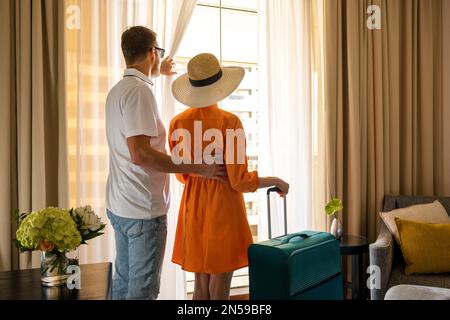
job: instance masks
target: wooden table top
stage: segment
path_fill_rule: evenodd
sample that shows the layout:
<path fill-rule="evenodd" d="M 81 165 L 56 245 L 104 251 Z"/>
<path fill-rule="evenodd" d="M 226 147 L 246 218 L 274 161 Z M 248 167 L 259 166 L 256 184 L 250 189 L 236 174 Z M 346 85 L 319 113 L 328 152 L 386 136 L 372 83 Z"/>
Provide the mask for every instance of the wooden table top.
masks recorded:
<path fill-rule="evenodd" d="M 81 290 L 69 290 L 66 286 L 49 288 L 41 286 L 40 269 L 34 269 L 5 272 L 0 272 L 0 300 L 107 300 L 111 298 L 112 286 L 112 263 L 102 263 L 98 264 L 89 264 L 80 266 L 81 272 Z"/>

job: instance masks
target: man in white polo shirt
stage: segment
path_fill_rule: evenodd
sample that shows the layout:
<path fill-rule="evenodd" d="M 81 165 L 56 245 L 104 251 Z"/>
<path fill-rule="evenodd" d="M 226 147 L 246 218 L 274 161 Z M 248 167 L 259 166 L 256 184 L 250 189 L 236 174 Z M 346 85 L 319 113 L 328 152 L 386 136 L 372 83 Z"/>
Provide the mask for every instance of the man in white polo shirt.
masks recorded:
<path fill-rule="evenodd" d="M 165 51 L 158 47 L 156 34 L 146 27 L 132 27 L 122 34 L 122 49 L 127 66 L 124 77 L 109 93 L 106 104 L 106 130 L 110 156 L 110 164 L 106 195 L 107 214 L 115 232 L 116 250 L 115 272 L 113 282 L 113 299 L 156 299 L 159 293 L 161 271 L 167 234 L 167 214 L 170 202 L 169 195 L 169 173 L 193 173 L 209 178 L 223 180 L 227 170 L 223 166 L 193 165 L 175 165 L 166 153 L 166 130 L 161 120 L 155 98 L 152 91 L 153 83 L 150 77 L 157 77 L 161 74 L 172 76 L 173 61 L 169 58 L 160 63 Z"/>

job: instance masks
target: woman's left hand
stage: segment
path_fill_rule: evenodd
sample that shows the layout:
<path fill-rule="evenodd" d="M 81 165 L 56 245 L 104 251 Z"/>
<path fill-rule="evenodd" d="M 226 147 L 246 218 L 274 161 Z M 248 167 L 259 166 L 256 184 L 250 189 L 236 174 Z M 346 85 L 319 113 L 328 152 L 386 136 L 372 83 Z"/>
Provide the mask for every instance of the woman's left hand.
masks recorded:
<path fill-rule="evenodd" d="M 289 192 L 290 185 L 286 182 L 283 180 L 279 178 L 276 178 L 276 187 L 278 187 L 281 191 L 280 195 L 283 197 L 285 197 Z"/>

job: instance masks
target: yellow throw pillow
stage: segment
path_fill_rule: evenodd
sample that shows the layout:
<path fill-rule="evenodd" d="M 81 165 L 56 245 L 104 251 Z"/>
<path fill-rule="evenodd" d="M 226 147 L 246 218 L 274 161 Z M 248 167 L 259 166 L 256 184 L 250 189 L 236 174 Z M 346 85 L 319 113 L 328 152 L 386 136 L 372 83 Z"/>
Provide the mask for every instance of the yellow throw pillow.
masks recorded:
<path fill-rule="evenodd" d="M 397 227 L 395 222 L 395 218 L 401 218 L 399 219 L 425 223 L 446 224 L 450 224 L 450 218 L 446 210 L 443 206 L 439 201 L 434 201 L 436 202 L 431 203 L 415 205 L 409 207 L 397 209 L 389 212 L 383 212 L 379 214 L 388 228 L 393 235 L 396 241 L 400 244 L 399 236 Z"/>
<path fill-rule="evenodd" d="M 406 275 L 418 273 L 445 273 L 450 272 L 450 224 L 430 224 L 417 222 L 396 218 L 396 223 L 399 233 L 401 249 L 407 265 L 405 271 Z"/>

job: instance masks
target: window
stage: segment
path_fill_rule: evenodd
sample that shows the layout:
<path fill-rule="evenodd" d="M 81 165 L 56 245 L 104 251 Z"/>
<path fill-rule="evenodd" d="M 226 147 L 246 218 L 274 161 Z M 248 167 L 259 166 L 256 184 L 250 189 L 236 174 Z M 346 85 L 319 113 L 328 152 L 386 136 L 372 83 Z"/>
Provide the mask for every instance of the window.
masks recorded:
<path fill-rule="evenodd" d="M 236 92 L 221 103 L 220 107 L 235 114 L 241 119 L 247 135 L 247 152 L 249 159 L 249 171 L 257 170 L 258 156 L 258 100 L 259 44 L 258 40 L 259 34 L 258 0 L 200 0 L 195 10 L 189 26 L 179 50 L 176 60 L 179 74 L 185 73 L 188 61 L 194 56 L 202 52 L 215 54 L 224 66 L 240 66 L 246 69 L 246 77 Z M 258 221 L 257 194 L 245 194 L 245 198 L 248 217 L 254 240 L 258 240 Z M 232 284 L 233 289 L 248 287 L 248 268 L 235 272 Z M 194 291 L 194 274 L 187 274 L 187 290 L 189 294 Z M 177 113 L 184 111 L 186 107 L 178 103 Z"/>
<path fill-rule="evenodd" d="M 107 2 L 95 1 L 66 0 L 67 5 L 75 4 L 81 6 L 81 30 L 66 30 L 67 49 L 68 135 L 70 156 L 70 186 L 71 206 L 90 204 L 107 221 L 105 210 L 105 189 L 108 167 L 108 151 L 105 135 L 104 106 L 109 89 L 121 79 L 124 66 L 120 50 L 120 32 L 127 26 L 137 24 L 145 25 L 150 24 L 151 17 L 144 15 L 147 11 L 146 0 L 124 0 Z M 249 164 L 250 170 L 256 170 L 258 161 L 258 113 L 259 33 L 258 0 L 200 0 L 195 10 L 176 59 L 179 74 L 184 73 L 189 59 L 200 52 L 209 52 L 215 54 L 224 65 L 243 66 L 246 70 L 246 76 L 240 87 L 235 93 L 222 103 L 221 107 L 238 115 L 242 121 L 247 134 Z M 82 263 L 93 263 L 111 260 L 114 255 L 112 243 L 114 243 L 113 233 L 108 223 L 107 237 L 95 239 L 89 246 L 89 254 L 86 248 L 80 252 Z M 256 194 L 245 194 L 248 217 L 255 242 L 258 238 L 258 211 Z M 232 285 L 235 288 L 247 287 L 248 283 L 248 273 L 246 269 L 236 272 Z M 188 275 L 187 290 L 193 292 L 193 275 Z M 177 107 L 177 113 L 184 111 L 184 107 L 180 103 Z"/>

